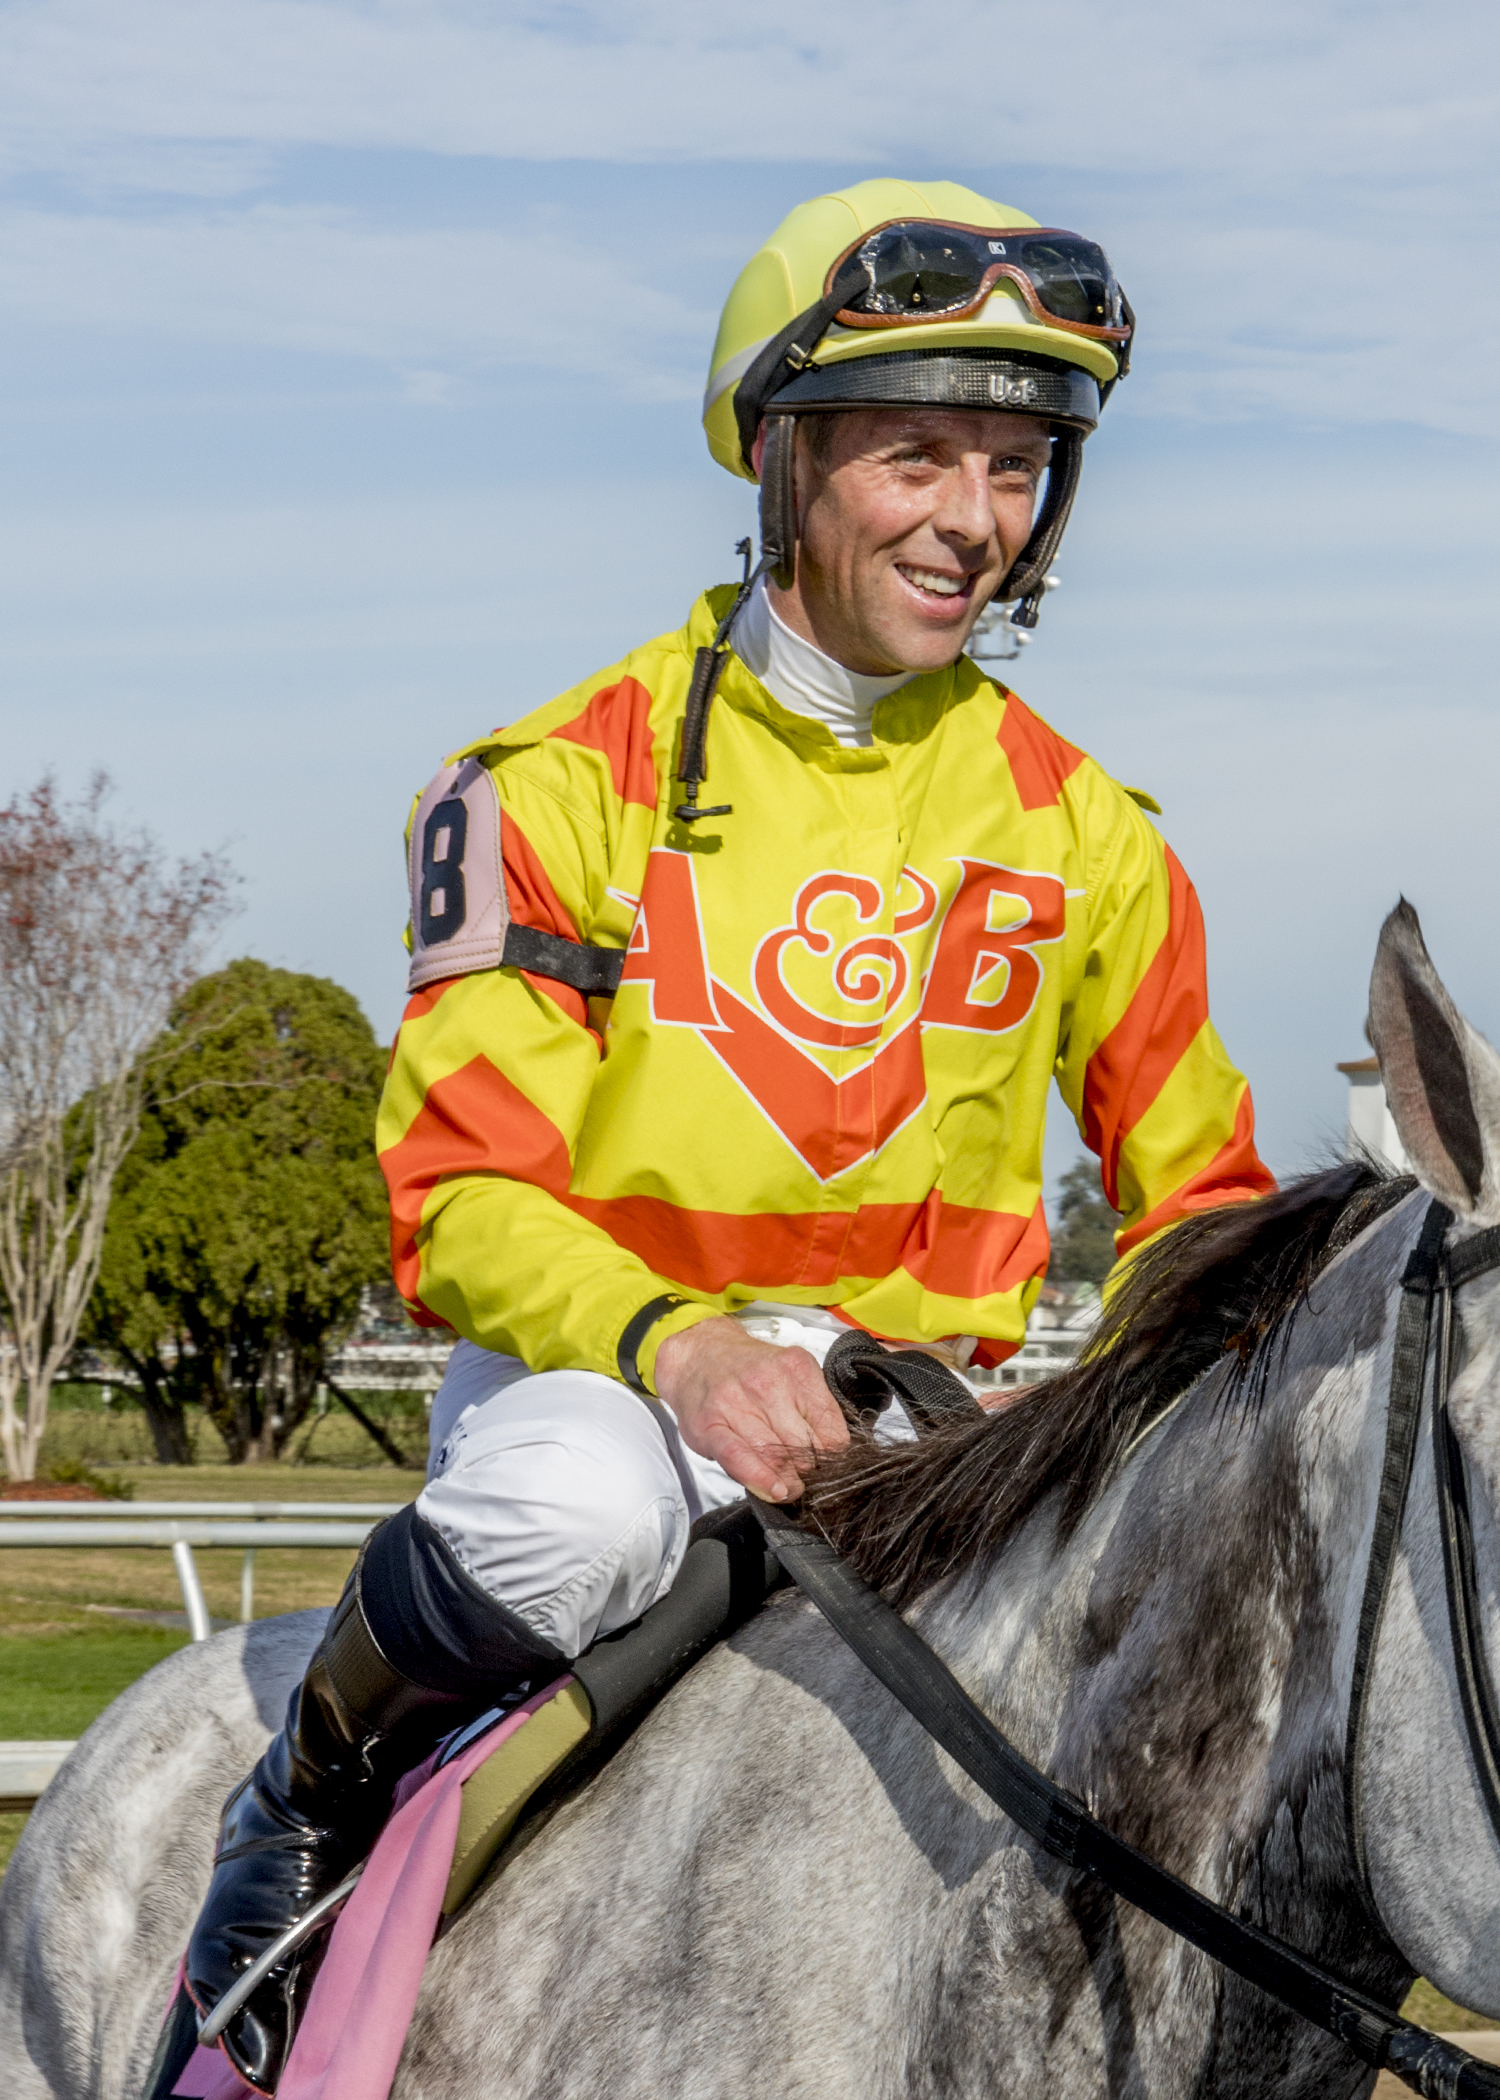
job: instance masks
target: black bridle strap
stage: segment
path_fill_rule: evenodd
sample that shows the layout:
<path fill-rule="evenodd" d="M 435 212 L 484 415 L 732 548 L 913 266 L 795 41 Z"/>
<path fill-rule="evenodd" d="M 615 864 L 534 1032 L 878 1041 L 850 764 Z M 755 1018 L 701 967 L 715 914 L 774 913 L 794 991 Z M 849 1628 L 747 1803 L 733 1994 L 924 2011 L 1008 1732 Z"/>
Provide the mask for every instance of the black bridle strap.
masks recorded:
<path fill-rule="evenodd" d="M 1448 1399 L 1459 1339 L 1449 1284 L 1439 1299 L 1439 1326 L 1433 1415 L 1434 1469 L 1451 1641 L 1462 1710 L 1478 1787 L 1494 1833 L 1500 1839 L 1500 1718 L 1485 1646 L 1464 1460 L 1450 1417 Z M 1458 1256 L 1466 1255 L 1465 1280 L 1500 1262 L 1500 1237 L 1490 1232 L 1460 1245 L 1450 1259 L 1451 1283 L 1457 1283 Z M 1480 1239 L 1496 1241 L 1495 1253 L 1487 1260 L 1479 1252 Z"/>
<path fill-rule="evenodd" d="M 1447 1281 L 1452 1290 L 1459 1288 L 1479 1275 L 1500 1266 L 1500 1228 L 1490 1228 L 1475 1234 L 1449 1250 L 1446 1261 Z"/>
<path fill-rule="evenodd" d="M 1402 1280 L 1402 1297 L 1393 1352 L 1385 1456 L 1356 1647 L 1344 1765 L 1346 1821 L 1364 1900 L 1372 1919 L 1379 1920 L 1370 1879 L 1362 1806 L 1364 1731 L 1372 1670 L 1413 1468 L 1428 1362 L 1431 1356 L 1434 1476 L 1451 1644 L 1460 1700 L 1477 1786 L 1496 1839 L 1500 1842 L 1500 1711 L 1485 1649 L 1464 1459 L 1449 1414 L 1449 1393 L 1458 1353 L 1458 1327 L 1453 1304 L 1454 1291 L 1500 1265 L 1500 1228 L 1484 1229 L 1445 1251 L 1444 1240 L 1453 1216 L 1440 1202 L 1431 1202 Z M 1438 1329 L 1436 1349 L 1431 1348 L 1434 1307 Z"/>
<path fill-rule="evenodd" d="M 1356 1643 L 1345 1747 L 1344 1790 L 1346 1823 L 1363 1899 L 1372 1919 L 1379 1922 L 1370 1885 L 1362 1799 L 1363 1741 L 1371 1671 L 1385 1609 L 1417 1445 L 1430 1333 L 1432 1300 L 1441 1273 L 1444 1237 L 1452 1219 L 1445 1207 L 1435 1201 L 1429 1205 L 1402 1279 L 1402 1294 L 1393 1349 L 1385 1450 Z"/>

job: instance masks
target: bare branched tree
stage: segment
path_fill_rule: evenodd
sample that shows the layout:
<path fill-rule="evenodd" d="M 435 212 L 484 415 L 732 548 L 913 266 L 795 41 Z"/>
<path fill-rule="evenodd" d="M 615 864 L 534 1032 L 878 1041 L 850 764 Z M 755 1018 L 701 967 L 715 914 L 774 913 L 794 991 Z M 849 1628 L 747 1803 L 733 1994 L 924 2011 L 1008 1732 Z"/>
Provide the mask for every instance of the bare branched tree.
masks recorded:
<path fill-rule="evenodd" d="M 33 1479 L 54 1380 L 71 1353 L 95 1281 L 114 1177 L 140 1126 L 143 1103 L 158 1074 L 150 1049 L 176 999 L 201 972 L 209 944 L 230 910 L 235 877 L 217 854 L 173 863 L 150 833 L 115 828 L 102 815 L 109 782 L 99 774 L 81 799 L 65 801 L 50 776 L 0 809 L 0 1279 L 5 1333 L 0 1338 L 0 1451 L 11 1480 Z"/>

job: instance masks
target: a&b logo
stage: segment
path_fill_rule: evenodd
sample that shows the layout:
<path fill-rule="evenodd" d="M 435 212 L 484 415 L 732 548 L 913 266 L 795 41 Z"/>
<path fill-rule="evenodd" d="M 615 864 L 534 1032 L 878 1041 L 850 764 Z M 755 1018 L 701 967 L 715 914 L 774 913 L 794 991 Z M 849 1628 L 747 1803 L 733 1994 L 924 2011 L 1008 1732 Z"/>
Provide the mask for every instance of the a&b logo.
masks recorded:
<path fill-rule="evenodd" d="M 794 898 L 792 920 L 761 938 L 752 963 L 755 1007 L 714 976 L 705 945 L 691 855 L 654 850 L 620 983 L 646 986 L 655 1023 L 693 1028 L 818 1177 L 825 1180 L 880 1149 L 926 1100 L 920 1033 L 934 1027 L 997 1035 L 1019 1026 L 1032 1011 L 1044 977 L 1038 950 L 1062 939 L 1067 893 L 1057 876 L 970 858 L 954 860 L 959 878 L 944 909 L 939 885 L 912 867 L 903 868 L 888 931 L 878 930 L 887 906 L 881 885 L 862 875 L 827 869 L 806 880 Z M 834 1078 L 818 1053 L 862 1051 L 870 1053 Z"/>

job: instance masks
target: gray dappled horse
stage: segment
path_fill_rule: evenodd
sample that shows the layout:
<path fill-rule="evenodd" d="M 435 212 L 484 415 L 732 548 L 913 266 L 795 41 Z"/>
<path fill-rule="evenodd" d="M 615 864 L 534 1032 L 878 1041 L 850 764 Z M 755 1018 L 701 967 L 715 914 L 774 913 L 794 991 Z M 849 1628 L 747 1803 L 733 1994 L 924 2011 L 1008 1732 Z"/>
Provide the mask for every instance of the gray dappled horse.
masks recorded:
<path fill-rule="evenodd" d="M 1476 1791 L 1452 1672 L 1429 1440 L 1423 1439 L 1371 1684 L 1362 1785 L 1378 1926 L 1364 1914 L 1344 1824 L 1342 1763 L 1354 1648 L 1381 1461 L 1398 1282 L 1428 1199 L 1411 1185 L 1345 1167 L 1256 1205 L 1193 1219 L 1139 1267 L 1104 1355 L 986 1420 L 900 1450 L 857 1450 L 815 1484 L 814 1509 L 834 1541 L 905 1609 L 1022 1749 L 1161 1863 L 1394 2004 L 1417 1970 L 1471 2006 L 1500 2014 L 1500 1857 Z M 1342 2048 L 1028 1845 L 872 1680 L 810 1606 L 786 1592 L 676 1689 L 612 1765 L 487 1888 L 434 1950 L 395 2090 L 401 2100 L 879 2100 L 900 2095 L 1132 2100 L 1346 2100 L 1373 2079 Z M 5 1883 L 0 1938 L 0 2059 L 8 2098 L 136 2095 L 207 1871 L 220 1800 L 264 1747 L 325 1616 L 306 1613 L 227 1633 L 162 1663 L 96 1722 L 33 1816 Z M 1500 1221 L 1500 1058 L 1456 1013 L 1403 906 L 1381 933 L 1370 1019 L 1397 1125 L 1422 1184 L 1457 1213 L 1456 1236 Z M 1492 1623 L 1500 1568 L 1500 1271 L 1461 1291 L 1464 1352 L 1452 1413 L 1468 1459 L 1483 1606 Z"/>

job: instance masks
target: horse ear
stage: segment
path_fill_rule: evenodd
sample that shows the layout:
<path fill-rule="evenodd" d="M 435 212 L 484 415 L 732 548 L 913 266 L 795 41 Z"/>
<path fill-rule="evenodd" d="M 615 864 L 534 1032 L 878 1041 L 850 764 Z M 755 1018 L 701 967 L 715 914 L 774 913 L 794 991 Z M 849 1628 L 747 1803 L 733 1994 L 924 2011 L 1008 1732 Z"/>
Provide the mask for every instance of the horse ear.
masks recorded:
<path fill-rule="evenodd" d="M 1500 1056 L 1459 1013 L 1430 960 L 1415 910 L 1403 897 L 1382 926 L 1371 982 L 1369 1028 L 1395 1127 L 1420 1183 L 1458 1215 L 1482 1226 L 1500 1222 Z"/>

